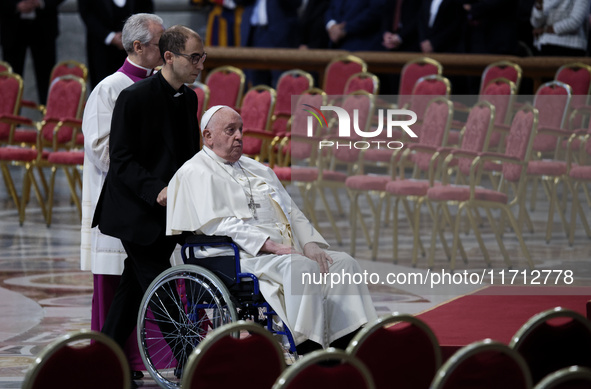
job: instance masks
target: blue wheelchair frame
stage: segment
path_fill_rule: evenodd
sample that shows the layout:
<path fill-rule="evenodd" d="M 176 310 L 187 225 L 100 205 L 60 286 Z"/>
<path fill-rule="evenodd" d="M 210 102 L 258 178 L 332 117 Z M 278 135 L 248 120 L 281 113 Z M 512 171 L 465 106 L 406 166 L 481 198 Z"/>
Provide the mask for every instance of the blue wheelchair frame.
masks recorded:
<path fill-rule="evenodd" d="M 258 279 L 254 274 L 241 272 L 240 262 L 240 252 L 238 247 L 229 237 L 219 236 L 192 235 L 187 238 L 181 250 L 181 255 L 184 263 L 202 266 L 217 275 L 226 286 L 236 303 L 236 307 L 240 309 L 239 318 L 244 319 L 251 317 L 258 323 L 264 325 L 270 333 L 286 336 L 290 344 L 289 353 L 296 353 L 295 343 L 292 335 L 287 325 L 283 322 L 283 330 L 276 330 L 273 326 L 272 316 L 277 316 L 276 312 L 265 300 L 260 292 Z M 195 250 L 203 247 L 230 247 L 234 251 L 234 256 L 219 256 L 200 258 L 195 257 Z M 194 306 L 198 309 L 210 308 L 207 304 Z M 264 321 L 258 318 L 259 312 L 265 316 Z M 265 308 L 261 313 L 259 308 Z"/>

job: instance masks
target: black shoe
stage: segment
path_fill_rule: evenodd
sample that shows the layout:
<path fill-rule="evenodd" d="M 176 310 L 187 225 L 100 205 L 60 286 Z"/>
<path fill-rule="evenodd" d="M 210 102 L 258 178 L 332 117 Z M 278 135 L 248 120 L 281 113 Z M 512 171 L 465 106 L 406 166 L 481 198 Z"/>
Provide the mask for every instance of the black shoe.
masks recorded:
<path fill-rule="evenodd" d="M 131 379 L 134 380 L 138 380 L 143 378 L 144 376 L 143 372 L 141 371 L 136 371 L 132 370 L 131 373 Z"/>

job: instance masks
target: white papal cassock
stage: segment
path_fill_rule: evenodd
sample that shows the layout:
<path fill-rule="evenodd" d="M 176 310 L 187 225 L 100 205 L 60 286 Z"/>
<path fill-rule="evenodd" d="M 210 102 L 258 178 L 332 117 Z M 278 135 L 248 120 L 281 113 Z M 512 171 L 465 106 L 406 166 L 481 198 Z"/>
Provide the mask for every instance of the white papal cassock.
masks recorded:
<path fill-rule="evenodd" d="M 216 155 L 212 150 L 205 148 L 181 167 L 169 183 L 167 206 L 167 235 L 189 231 L 211 235 L 230 236 L 241 248 L 241 271 L 255 274 L 259 278 L 261 293 L 291 330 L 297 345 L 308 338 L 326 347 L 329 343 L 353 331 L 362 325 L 376 318 L 376 313 L 366 284 L 342 283 L 337 284 L 310 282 L 310 279 L 318 281 L 321 276 L 317 263 L 301 255 L 257 254 L 267 239 L 292 246 L 301 253 L 306 243 L 314 242 L 325 249 L 329 246 L 292 201 L 289 195 L 271 169 L 247 157 L 242 156 L 238 162 L 231 164 Z M 327 251 L 334 262 L 330 267 L 330 273 L 347 274 L 362 273 L 359 263 L 347 254 L 333 251 Z M 253 213 L 248 205 L 251 194 L 256 205 Z M 302 283 L 302 276 L 307 277 L 306 282 Z"/>

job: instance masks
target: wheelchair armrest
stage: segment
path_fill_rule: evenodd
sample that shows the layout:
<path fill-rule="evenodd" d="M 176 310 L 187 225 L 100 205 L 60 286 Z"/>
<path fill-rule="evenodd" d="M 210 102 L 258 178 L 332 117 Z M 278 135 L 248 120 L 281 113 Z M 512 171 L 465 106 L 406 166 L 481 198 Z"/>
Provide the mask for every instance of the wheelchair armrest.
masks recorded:
<path fill-rule="evenodd" d="M 232 243 L 232 238 L 225 236 L 220 236 L 198 235 L 194 234 L 188 236 L 184 244 L 205 245 L 212 243 Z"/>

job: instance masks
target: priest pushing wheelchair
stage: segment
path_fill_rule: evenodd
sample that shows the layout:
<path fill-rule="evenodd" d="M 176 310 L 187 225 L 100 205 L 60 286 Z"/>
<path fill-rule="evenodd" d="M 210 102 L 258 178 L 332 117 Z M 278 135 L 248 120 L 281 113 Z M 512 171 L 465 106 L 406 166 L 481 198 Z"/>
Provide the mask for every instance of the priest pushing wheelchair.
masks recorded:
<path fill-rule="evenodd" d="M 183 265 L 166 270 L 149 287 L 141 304 L 138 322 L 138 340 L 141 355 L 148 371 L 162 388 L 178 388 L 183 366 L 190 353 L 210 331 L 224 324 L 241 319 L 249 319 L 265 326 L 275 335 L 290 359 L 314 350 L 331 346 L 344 349 L 361 326 L 377 317 L 367 286 L 363 284 L 333 284 L 304 282 L 304 275 L 334 272 L 352 274 L 362 271 L 356 260 L 344 253 L 326 250 L 327 243 L 297 207 L 271 169 L 262 164 L 242 155 L 242 119 L 237 112 L 226 106 L 214 106 L 204 113 L 201 124 L 204 148 L 179 169 L 168 185 L 167 221 L 166 234 L 171 235 L 193 232 L 182 248 Z"/>

